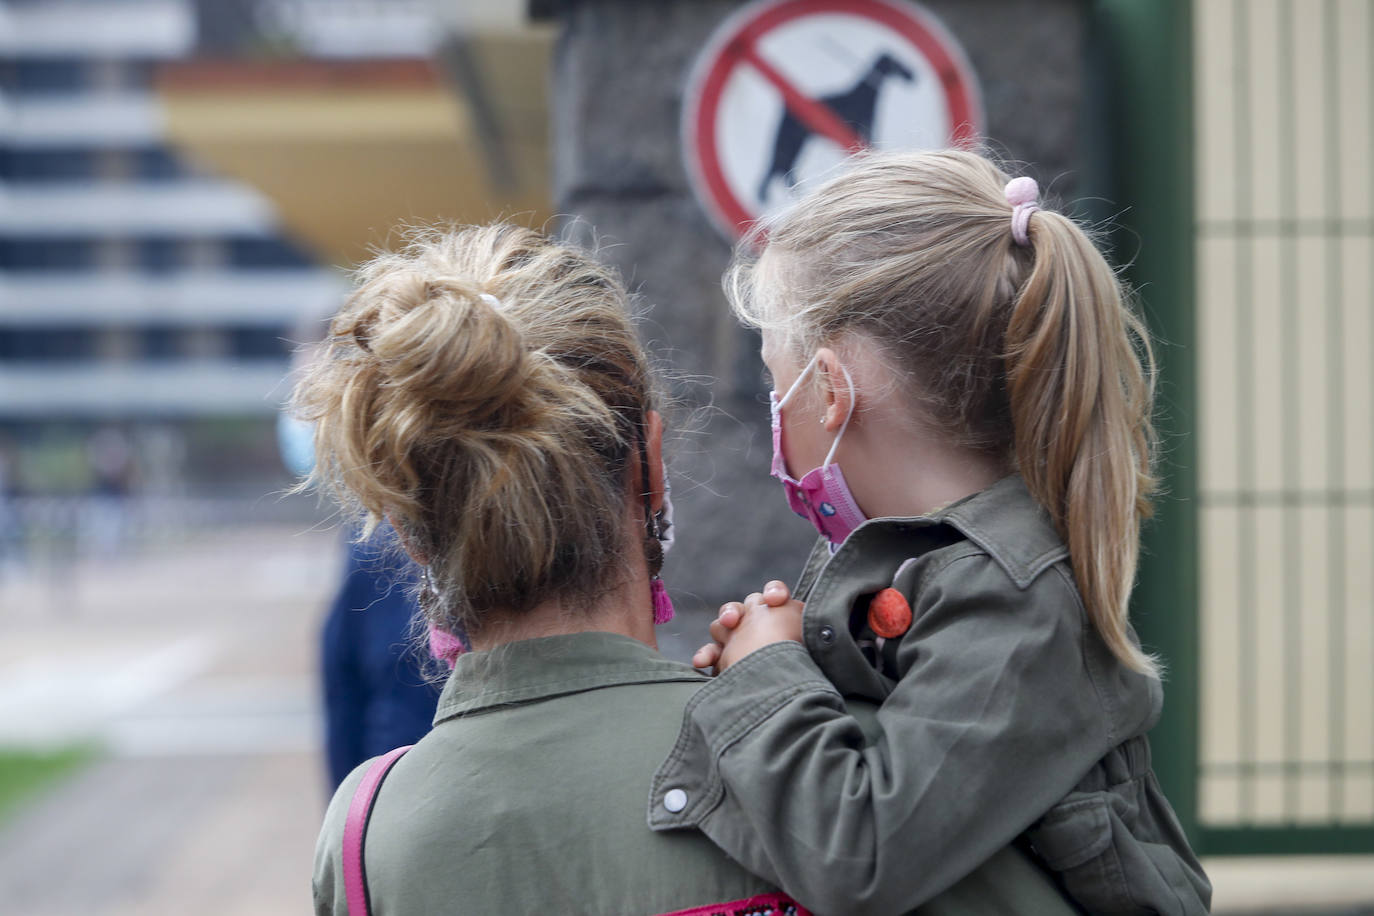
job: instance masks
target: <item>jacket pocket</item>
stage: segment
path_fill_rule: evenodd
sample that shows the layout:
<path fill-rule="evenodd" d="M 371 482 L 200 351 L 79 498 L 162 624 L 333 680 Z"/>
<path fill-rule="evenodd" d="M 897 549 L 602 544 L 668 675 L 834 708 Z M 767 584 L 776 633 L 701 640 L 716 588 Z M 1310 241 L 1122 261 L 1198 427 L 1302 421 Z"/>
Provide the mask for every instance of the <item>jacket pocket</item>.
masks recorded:
<path fill-rule="evenodd" d="M 1028 832 L 1032 846 L 1050 869 L 1058 873 L 1066 891 L 1080 905 L 1093 914 L 1188 916 L 1207 912 L 1211 892 L 1204 879 L 1196 883 L 1181 858 L 1164 838 L 1136 836 L 1127 825 L 1134 824 L 1140 830 L 1142 785 L 1139 779 L 1101 791 L 1071 793 Z"/>

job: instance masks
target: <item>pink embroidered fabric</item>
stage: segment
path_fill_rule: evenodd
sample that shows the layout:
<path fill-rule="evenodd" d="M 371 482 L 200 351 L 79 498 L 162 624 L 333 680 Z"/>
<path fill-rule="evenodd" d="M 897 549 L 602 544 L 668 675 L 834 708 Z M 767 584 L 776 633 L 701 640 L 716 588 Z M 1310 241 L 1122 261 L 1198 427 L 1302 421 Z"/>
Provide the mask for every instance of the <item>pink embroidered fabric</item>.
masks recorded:
<path fill-rule="evenodd" d="M 730 902 L 714 904 L 662 914 L 659 916 L 813 916 L 810 912 L 786 895 L 773 893 Z"/>

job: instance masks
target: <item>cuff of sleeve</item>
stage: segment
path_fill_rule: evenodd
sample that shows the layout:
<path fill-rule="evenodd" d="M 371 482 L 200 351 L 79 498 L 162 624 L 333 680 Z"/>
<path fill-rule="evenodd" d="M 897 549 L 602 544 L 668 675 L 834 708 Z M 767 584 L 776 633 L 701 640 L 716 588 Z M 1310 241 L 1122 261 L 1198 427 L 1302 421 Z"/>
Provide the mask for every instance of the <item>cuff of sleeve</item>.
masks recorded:
<path fill-rule="evenodd" d="M 686 714 L 718 758 L 732 744 L 798 694 L 817 690 L 838 695 L 801 643 L 787 641 L 768 645 L 747 655 L 698 691 L 686 709 Z"/>
<path fill-rule="evenodd" d="M 653 777 L 649 805 L 649 825 L 658 830 L 697 826 L 719 803 L 724 793 L 718 766 L 721 756 L 737 741 L 800 694 L 822 692 L 840 697 L 800 643 L 790 641 L 771 644 L 751 653 L 700 689 L 685 708 L 683 722 L 675 747 Z"/>

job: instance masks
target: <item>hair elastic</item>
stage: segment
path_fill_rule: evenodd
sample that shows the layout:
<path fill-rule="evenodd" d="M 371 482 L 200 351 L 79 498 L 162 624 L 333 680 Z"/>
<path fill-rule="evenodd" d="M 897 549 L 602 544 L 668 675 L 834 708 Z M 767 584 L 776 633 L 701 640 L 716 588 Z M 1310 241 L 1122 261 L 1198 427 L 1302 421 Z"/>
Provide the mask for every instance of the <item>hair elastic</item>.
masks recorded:
<path fill-rule="evenodd" d="M 1038 202 L 1039 191 L 1037 182 L 1033 178 L 1022 176 L 1010 180 L 1005 187 L 1005 199 L 1013 206 L 1012 223 L 1012 233 L 1014 241 L 1022 247 L 1029 246 L 1028 227 L 1030 215 L 1039 209 Z"/>
<path fill-rule="evenodd" d="M 478 297 L 480 300 L 493 309 L 499 310 L 501 306 L 501 303 L 499 299 L 493 295 L 488 293 L 481 293 Z"/>

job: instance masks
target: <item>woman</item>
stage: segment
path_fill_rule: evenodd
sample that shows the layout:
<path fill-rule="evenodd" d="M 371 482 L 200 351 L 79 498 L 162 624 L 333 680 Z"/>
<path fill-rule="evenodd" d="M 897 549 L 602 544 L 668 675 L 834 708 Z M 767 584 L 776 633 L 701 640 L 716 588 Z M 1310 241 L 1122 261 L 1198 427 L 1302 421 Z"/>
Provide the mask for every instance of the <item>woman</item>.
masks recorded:
<path fill-rule="evenodd" d="M 380 257 L 363 269 L 356 294 L 333 321 L 328 358 L 318 361 L 296 391 L 299 414 L 316 423 L 317 475 L 372 525 L 387 517 L 423 571 L 422 607 L 432 628 L 466 635 L 473 651 L 460 655 L 438 706 L 435 728 L 393 766 L 375 797 L 361 854 L 367 894 L 349 893 L 344 844 L 349 811 L 368 764 L 346 778 L 330 807 L 316 852 L 315 903 L 318 914 L 358 913 L 365 898 L 386 913 L 752 913 L 807 912 L 734 863 L 697 832 L 651 833 L 645 819 L 651 774 L 674 740 L 686 706 L 705 678 L 656 654 L 653 624 L 665 609 L 656 581 L 666 533 L 660 423 L 646 357 L 628 317 L 626 292 L 616 276 L 582 252 L 524 229 L 494 226 L 419 236 L 401 253 Z M 949 901 L 969 900 L 991 885 L 1023 889 L 1031 900 L 1059 901 L 1046 880 L 1018 858 L 1007 870 L 974 876 L 950 892 Z M 686 806 L 690 800 L 670 793 L 666 805 Z"/>

